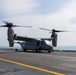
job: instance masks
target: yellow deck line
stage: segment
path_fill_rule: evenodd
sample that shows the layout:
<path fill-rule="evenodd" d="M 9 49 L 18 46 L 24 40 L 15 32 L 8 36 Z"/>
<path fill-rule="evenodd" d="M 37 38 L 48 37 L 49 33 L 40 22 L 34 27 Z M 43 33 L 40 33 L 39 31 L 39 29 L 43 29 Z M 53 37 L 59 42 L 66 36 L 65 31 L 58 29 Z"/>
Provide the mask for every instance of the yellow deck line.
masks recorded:
<path fill-rule="evenodd" d="M 54 71 L 48 70 L 41 68 L 37 68 L 39 67 L 32 66 L 25 64 L 17 62 L 11 60 L 3 59 L 5 58 L 0 58 L 0 60 L 14 64 L 17 64 L 18 65 L 27 67 L 33 69 L 45 72 L 56 75 L 64 75 L 66 74 L 59 73 Z"/>

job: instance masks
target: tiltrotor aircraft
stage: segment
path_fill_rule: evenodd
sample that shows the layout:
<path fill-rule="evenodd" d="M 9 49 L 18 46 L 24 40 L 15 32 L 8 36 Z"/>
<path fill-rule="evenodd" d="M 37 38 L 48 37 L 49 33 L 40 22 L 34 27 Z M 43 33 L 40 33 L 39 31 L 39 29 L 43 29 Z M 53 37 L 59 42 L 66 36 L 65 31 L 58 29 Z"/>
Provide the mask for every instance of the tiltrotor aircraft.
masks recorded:
<path fill-rule="evenodd" d="M 37 51 L 41 52 L 41 50 L 47 50 L 48 52 L 49 53 L 53 51 L 53 47 L 56 47 L 57 45 L 57 36 L 56 32 L 64 32 L 62 31 L 56 30 L 54 29 L 50 30 L 43 28 L 38 28 L 41 29 L 51 31 L 51 33 L 52 33 L 50 38 L 41 38 L 39 39 L 27 37 L 19 36 L 16 35 L 18 34 L 14 34 L 13 26 L 14 27 L 32 27 L 30 26 L 23 26 L 13 25 L 13 23 L 4 21 L 5 25 L 0 26 L 1 27 L 8 27 L 7 34 L 9 45 L 11 47 L 13 47 L 15 42 L 14 41 L 14 40 L 18 40 L 17 44 L 18 42 L 21 46 L 24 52 L 25 51 L 29 50 L 33 50 L 37 52 L 39 52 Z M 51 41 L 52 41 L 52 45 L 47 44 L 46 40 Z M 22 41 L 24 42 L 21 42 Z M 17 49 L 16 50 L 17 52 Z"/>

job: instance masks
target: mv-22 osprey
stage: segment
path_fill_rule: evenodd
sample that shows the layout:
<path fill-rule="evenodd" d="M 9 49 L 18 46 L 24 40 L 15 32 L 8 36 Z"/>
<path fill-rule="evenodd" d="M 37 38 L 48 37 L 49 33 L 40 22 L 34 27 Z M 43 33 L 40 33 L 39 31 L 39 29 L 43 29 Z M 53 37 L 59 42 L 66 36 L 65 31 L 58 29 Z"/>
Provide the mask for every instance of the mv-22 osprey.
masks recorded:
<path fill-rule="evenodd" d="M 30 26 L 23 26 L 13 25 L 13 23 L 4 21 L 5 25 L 0 26 L 1 27 L 8 27 L 7 34 L 9 45 L 9 47 L 13 47 L 15 42 L 14 41 L 14 40 L 18 40 L 17 44 L 18 42 L 21 46 L 23 50 L 23 51 L 32 50 L 36 51 L 37 52 L 41 52 L 41 50 L 47 50 L 48 52 L 49 53 L 53 51 L 53 47 L 56 47 L 57 45 L 57 36 L 56 32 L 64 32 L 62 31 L 56 30 L 54 29 L 50 30 L 43 28 L 38 28 L 41 29 L 51 31 L 51 33 L 52 33 L 50 38 L 41 38 L 39 39 L 27 37 L 19 36 L 16 35 L 18 34 L 14 34 L 13 26 L 14 27 L 32 27 Z M 46 44 L 48 43 L 44 40 L 52 41 L 52 45 Z M 21 42 L 22 41 L 24 42 Z M 17 52 L 17 49 L 16 50 Z"/>

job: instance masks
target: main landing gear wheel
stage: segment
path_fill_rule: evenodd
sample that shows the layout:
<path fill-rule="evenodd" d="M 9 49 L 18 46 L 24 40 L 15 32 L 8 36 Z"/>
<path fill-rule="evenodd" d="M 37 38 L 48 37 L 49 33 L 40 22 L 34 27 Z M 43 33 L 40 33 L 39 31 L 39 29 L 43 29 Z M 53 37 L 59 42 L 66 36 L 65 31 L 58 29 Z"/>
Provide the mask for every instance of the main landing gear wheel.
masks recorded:
<path fill-rule="evenodd" d="M 50 51 L 49 49 L 48 52 L 49 53 L 53 52 L 53 46 Z"/>
<path fill-rule="evenodd" d="M 48 50 L 48 53 L 52 52 L 50 51 L 52 50 Z"/>
<path fill-rule="evenodd" d="M 16 53 L 18 50 L 19 49 L 15 49 Z"/>
<path fill-rule="evenodd" d="M 22 50 L 25 52 L 28 50 L 24 49 Z"/>
<path fill-rule="evenodd" d="M 41 50 L 35 50 L 35 52 L 37 52 L 41 53 Z"/>

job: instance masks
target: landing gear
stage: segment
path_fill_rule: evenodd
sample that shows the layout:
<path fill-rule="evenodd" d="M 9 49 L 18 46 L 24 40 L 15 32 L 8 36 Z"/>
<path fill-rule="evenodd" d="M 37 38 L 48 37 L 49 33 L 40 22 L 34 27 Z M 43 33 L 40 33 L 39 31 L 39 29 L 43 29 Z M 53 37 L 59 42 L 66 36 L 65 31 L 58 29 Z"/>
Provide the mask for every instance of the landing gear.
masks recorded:
<path fill-rule="evenodd" d="M 24 49 L 22 50 L 25 52 L 28 50 Z"/>
<path fill-rule="evenodd" d="M 35 52 L 38 52 L 38 50 L 35 50 Z"/>
<path fill-rule="evenodd" d="M 53 48 L 52 46 L 50 50 L 48 50 L 48 54 L 49 53 L 53 52 Z"/>
<path fill-rule="evenodd" d="M 39 50 L 39 53 L 41 53 L 41 50 Z"/>
<path fill-rule="evenodd" d="M 50 51 L 52 50 L 48 50 L 48 53 L 52 52 Z"/>
<path fill-rule="evenodd" d="M 35 50 L 35 52 L 37 52 L 41 53 L 41 50 Z"/>
<path fill-rule="evenodd" d="M 18 50 L 19 49 L 15 49 L 16 53 Z"/>

